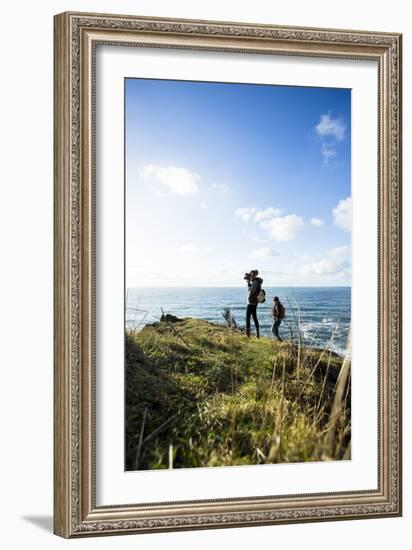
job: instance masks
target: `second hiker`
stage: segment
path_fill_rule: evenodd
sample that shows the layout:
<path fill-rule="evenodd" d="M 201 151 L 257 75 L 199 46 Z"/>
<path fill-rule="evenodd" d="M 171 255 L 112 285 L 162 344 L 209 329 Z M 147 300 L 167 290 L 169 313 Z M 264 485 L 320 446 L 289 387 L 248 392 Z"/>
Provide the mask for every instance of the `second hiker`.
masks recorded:
<path fill-rule="evenodd" d="M 282 341 L 282 339 L 279 334 L 279 327 L 285 315 L 285 309 L 283 305 L 277 296 L 273 297 L 272 311 L 272 315 L 273 321 L 272 328 L 272 332 L 277 339 L 277 340 Z"/>

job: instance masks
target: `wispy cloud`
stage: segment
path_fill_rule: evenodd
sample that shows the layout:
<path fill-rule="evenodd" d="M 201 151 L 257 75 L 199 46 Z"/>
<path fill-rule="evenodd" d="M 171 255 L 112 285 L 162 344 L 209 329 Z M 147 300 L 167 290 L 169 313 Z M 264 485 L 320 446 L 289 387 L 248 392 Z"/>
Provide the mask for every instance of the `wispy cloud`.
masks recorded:
<path fill-rule="evenodd" d="M 257 249 L 253 251 L 250 255 L 250 258 L 254 259 L 258 259 L 261 260 L 274 258 L 280 254 L 270 247 L 262 247 L 264 248 Z"/>
<path fill-rule="evenodd" d="M 329 255 L 333 258 L 349 258 L 351 251 L 351 247 L 346 245 L 346 246 L 335 247 L 329 251 Z"/>
<path fill-rule="evenodd" d="M 256 208 L 237 208 L 235 212 L 236 217 L 237 217 L 244 222 L 248 222 L 254 215 L 256 211 Z"/>
<path fill-rule="evenodd" d="M 310 222 L 311 225 L 316 227 L 320 227 L 324 225 L 324 221 L 322 219 L 315 217 L 311 219 Z"/>
<path fill-rule="evenodd" d="M 321 136 L 331 136 L 335 138 L 339 141 L 341 141 L 344 139 L 346 128 L 343 118 L 333 118 L 328 114 L 322 114 L 320 117 L 320 121 L 316 127 L 317 133 Z"/>
<path fill-rule="evenodd" d="M 272 217 L 278 216 L 281 214 L 281 210 L 277 208 L 269 207 L 268 208 L 261 210 L 257 210 L 254 217 L 254 220 L 258 222 Z"/>
<path fill-rule="evenodd" d="M 281 214 L 281 210 L 277 208 L 270 207 L 260 210 L 256 208 L 238 208 L 235 212 L 236 217 L 237 217 L 243 221 L 246 222 L 253 220 L 257 222 L 273 217 L 277 216 Z"/>
<path fill-rule="evenodd" d="M 322 155 L 324 159 L 324 163 L 327 164 L 329 163 L 329 159 L 330 159 L 336 156 L 337 152 L 335 148 L 332 144 L 328 143 L 322 143 L 321 150 Z"/>
<path fill-rule="evenodd" d="M 319 123 L 315 126 L 315 130 L 322 140 L 321 151 L 324 160 L 324 164 L 328 166 L 330 159 L 331 159 L 337 156 L 337 150 L 336 145 L 344 139 L 346 131 L 346 125 L 342 117 L 337 118 L 333 118 L 329 112 L 328 114 L 321 114 Z"/>
<path fill-rule="evenodd" d="M 261 222 L 260 224 L 263 229 L 267 230 L 270 238 L 277 241 L 289 241 L 295 238 L 299 230 L 304 226 L 304 222 L 302 218 L 294 214 L 293 214 L 282 217 L 277 217 Z"/>
<path fill-rule="evenodd" d="M 166 167 L 151 164 L 145 166 L 143 170 L 143 174 L 145 178 L 153 183 L 158 184 L 167 188 L 172 192 L 178 195 L 184 195 L 197 194 L 199 190 L 200 175 L 185 168 L 172 166 Z"/>
<path fill-rule="evenodd" d="M 348 198 L 340 200 L 338 204 L 332 211 L 335 225 L 339 226 L 349 232 L 352 230 L 352 198 L 348 196 Z"/>
<path fill-rule="evenodd" d="M 302 218 L 294 214 L 281 216 L 282 211 L 278 208 L 270 207 L 263 209 L 259 209 L 252 207 L 236 209 L 235 214 L 237 218 L 246 223 L 250 221 L 257 223 L 260 228 L 266 231 L 267 237 L 272 240 L 281 241 L 288 241 L 295 238 L 300 228 L 304 226 L 304 222 Z"/>
<path fill-rule="evenodd" d="M 303 266 L 301 270 L 302 274 L 306 276 L 319 275 L 337 275 L 349 266 L 347 262 L 342 262 L 336 259 L 330 258 L 322 258 L 312 262 Z"/>
<path fill-rule="evenodd" d="M 329 250 L 327 254 L 323 257 L 319 257 L 308 260 L 301 266 L 300 270 L 301 274 L 308 277 L 321 276 L 336 276 L 341 278 L 350 276 L 351 271 L 350 256 L 350 246 L 342 246 Z"/>

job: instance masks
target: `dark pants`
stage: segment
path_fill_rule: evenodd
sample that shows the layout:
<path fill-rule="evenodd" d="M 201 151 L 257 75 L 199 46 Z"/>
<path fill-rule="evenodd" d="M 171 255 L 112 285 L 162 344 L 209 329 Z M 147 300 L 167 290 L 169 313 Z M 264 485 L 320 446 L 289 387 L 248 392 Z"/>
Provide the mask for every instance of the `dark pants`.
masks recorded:
<path fill-rule="evenodd" d="M 272 326 L 272 332 L 277 339 L 280 340 L 281 340 L 278 329 L 282 321 L 279 319 L 275 320 L 274 319 Z"/>
<path fill-rule="evenodd" d="M 253 319 L 256 329 L 256 333 L 258 337 L 259 335 L 259 323 L 257 317 L 257 304 L 249 304 L 247 305 L 246 316 L 246 327 L 247 331 L 250 331 L 250 319 L 252 315 Z"/>

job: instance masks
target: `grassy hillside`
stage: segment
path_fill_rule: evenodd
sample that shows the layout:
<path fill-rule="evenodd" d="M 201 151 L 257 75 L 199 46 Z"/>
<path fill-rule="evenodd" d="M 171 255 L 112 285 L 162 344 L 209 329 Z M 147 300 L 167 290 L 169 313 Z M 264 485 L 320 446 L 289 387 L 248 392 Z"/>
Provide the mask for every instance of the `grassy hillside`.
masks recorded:
<path fill-rule="evenodd" d="M 126 466 L 127 470 L 140 469 L 195 467 L 283 462 L 294 462 L 350 458 L 350 400 L 349 363 L 328 350 L 307 349 L 266 338 L 247 338 L 242 332 L 200 320 L 184 319 L 173 322 L 162 321 L 146 327 L 139 332 L 130 331 L 126 335 Z"/>

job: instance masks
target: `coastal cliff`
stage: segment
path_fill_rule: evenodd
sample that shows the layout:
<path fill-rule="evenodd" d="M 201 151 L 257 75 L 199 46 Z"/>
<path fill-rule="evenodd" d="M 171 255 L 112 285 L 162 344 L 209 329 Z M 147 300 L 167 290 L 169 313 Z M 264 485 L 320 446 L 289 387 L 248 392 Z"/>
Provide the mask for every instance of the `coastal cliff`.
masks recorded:
<path fill-rule="evenodd" d="M 350 362 L 326 349 L 314 349 L 287 342 L 278 342 L 271 338 L 248 338 L 239 330 L 201 320 L 164 317 L 162 321 L 146 326 L 140 331 L 126 331 L 125 391 L 126 395 L 126 470 L 236 465 L 350 459 Z"/>

